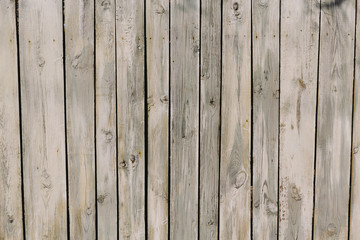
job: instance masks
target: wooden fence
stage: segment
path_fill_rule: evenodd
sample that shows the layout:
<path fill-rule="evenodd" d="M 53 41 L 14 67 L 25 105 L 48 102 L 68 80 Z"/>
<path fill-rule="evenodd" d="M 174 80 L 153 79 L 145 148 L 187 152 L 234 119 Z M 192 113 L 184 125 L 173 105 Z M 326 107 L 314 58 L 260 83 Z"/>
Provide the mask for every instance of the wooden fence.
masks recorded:
<path fill-rule="evenodd" d="M 207 239 L 360 239 L 360 91 L 357 87 L 360 83 L 360 13 L 360 0 L 231 0 L 0 0 L 0 239 L 177 239 L 182 240 Z"/>

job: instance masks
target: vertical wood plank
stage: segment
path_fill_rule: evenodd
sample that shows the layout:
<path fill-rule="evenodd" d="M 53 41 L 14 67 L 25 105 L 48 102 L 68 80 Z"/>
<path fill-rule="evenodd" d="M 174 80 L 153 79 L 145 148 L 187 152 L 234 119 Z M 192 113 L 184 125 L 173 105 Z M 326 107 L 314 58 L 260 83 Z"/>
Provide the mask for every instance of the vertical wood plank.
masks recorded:
<path fill-rule="evenodd" d="M 23 154 L 23 160 L 26 239 L 67 239 L 66 189 L 65 138 L 63 61 L 63 34 L 62 5 L 61 1 L 35 0 L 37 1 L 19 0 L 19 27 L 21 94 Z"/>
<path fill-rule="evenodd" d="M 145 40 L 144 37 L 144 0 L 116 0 L 116 28 L 117 50 L 117 87 L 118 107 L 117 111 L 118 117 L 118 154 L 119 222 L 120 239 L 145 239 L 145 158 L 144 113 L 145 98 L 144 91 L 145 76 L 144 69 Z"/>
<path fill-rule="evenodd" d="M 199 215 L 200 235 L 200 239 L 218 239 L 218 209 L 219 171 L 220 111 L 221 64 L 221 1 L 203 0 L 201 4 L 201 52 L 200 50 L 201 61 L 200 74 L 201 78 L 200 87 L 201 85 L 200 110 L 200 183 L 200 210 Z"/>
<path fill-rule="evenodd" d="M 312 239 L 313 190 L 314 170 L 315 131 L 317 80 L 319 25 L 319 16 L 320 12 L 317 0 L 307 1 L 289 0 L 291 1 L 281 1 L 281 77 L 280 82 L 281 86 L 280 103 L 280 192 L 279 239 Z"/>
<path fill-rule="evenodd" d="M 15 2 L 10 0 L 0 1 L 0 21 L 1 25 L 0 44 L 0 140 L 0 190 L 1 194 L 0 201 L 0 239 L 23 239 L 22 201 L 21 182 L 20 128 L 19 121 L 18 82 L 17 45 L 16 30 Z"/>
<path fill-rule="evenodd" d="M 253 101 L 253 205 L 253 235 L 254 239 L 277 239 L 278 195 L 278 143 L 279 109 L 279 14 L 280 10 L 279 0 L 271 1 L 263 0 L 261 1 L 252 1 L 253 5 Z"/>
<path fill-rule="evenodd" d="M 146 0 L 146 7 L 147 65 L 147 75 L 148 97 L 147 101 L 148 107 L 148 183 L 148 190 L 147 188 L 148 198 L 147 206 L 148 212 L 148 223 L 149 239 L 168 239 L 168 176 L 168 164 L 169 160 L 168 155 L 169 151 L 168 147 L 169 115 L 169 39 L 169 0 Z"/>
<path fill-rule="evenodd" d="M 250 239 L 251 191 L 250 185 L 251 181 L 250 154 L 251 128 L 251 1 L 239 0 L 223 0 L 223 34 L 222 93 L 221 150 L 220 181 L 220 239 Z"/>
<path fill-rule="evenodd" d="M 170 102 L 171 110 L 171 153 L 170 170 L 171 168 L 170 193 L 170 238 L 175 240 L 178 239 L 197 239 L 199 234 L 198 231 L 198 203 L 199 143 L 198 139 L 199 131 L 199 50 L 200 0 L 175 0 L 171 2 L 171 18 L 170 22 L 171 32 L 171 74 L 170 78 L 171 94 Z"/>
<path fill-rule="evenodd" d="M 96 36 L 96 122 L 96 137 L 97 197 L 97 205 L 98 239 L 117 239 L 117 188 L 116 131 L 116 85 L 115 56 L 115 0 L 96 0 L 95 11 L 96 24 L 95 28 Z"/>
<path fill-rule="evenodd" d="M 353 71 L 355 15 L 355 1 L 353 0 L 334 2 L 322 1 L 321 8 L 320 56 L 319 71 L 319 83 L 317 137 L 316 178 L 315 207 L 314 218 L 314 239 L 347 239 L 348 231 L 349 176 L 350 170 L 352 107 L 353 79 Z"/>
<path fill-rule="evenodd" d="M 360 79 L 359 75 L 360 71 L 360 10 L 360 1 L 356 1 L 357 4 L 356 9 L 357 13 L 356 14 L 357 18 L 356 23 L 356 34 L 355 69 L 354 92 L 354 103 L 353 124 L 352 135 L 353 139 L 352 152 L 352 177 L 350 212 L 350 239 L 355 240 L 359 238 L 360 214 L 360 193 L 359 189 L 360 183 L 360 143 L 360 124 L 359 126 L 360 118 Z"/>
<path fill-rule="evenodd" d="M 94 115 L 94 9 L 94 3 L 86 0 L 65 0 L 65 31 L 66 75 L 66 99 L 68 167 L 70 230 L 70 238 L 75 239 L 95 239 L 96 235 L 95 216 L 96 218 L 95 167 L 95 141 L 94 136 L 95 132 Z"/>

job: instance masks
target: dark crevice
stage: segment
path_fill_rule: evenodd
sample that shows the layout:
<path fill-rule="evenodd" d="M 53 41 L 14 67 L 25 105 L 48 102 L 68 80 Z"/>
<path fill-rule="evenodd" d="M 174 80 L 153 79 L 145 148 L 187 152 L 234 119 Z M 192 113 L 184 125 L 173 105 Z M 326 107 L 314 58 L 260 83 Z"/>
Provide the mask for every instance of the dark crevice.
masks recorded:
<path fill-rule="evenodd" d="M 169 72 L 168 74 L 169 82 L 168 95 L 169 93 L 168 121 L 168 219 L 167 223 L 168 231 L 168 238 L 169 240 L 171 235 L 170 232 L 171 218 L 170 214 L 171 188 L 171 0 L 169 0 L 169 23 L 168 21 L 169 27 L 169 41 L 168 45 L 169 49 L 169 56 L 168 63 Z"/>
<path fill-rule="evenodd" d="M 68 159 L 68 155 L 67 138 L 68 140 L 67 131 L 67 121 L 66 100 L 66 61 L 65 40 L 65 0 L 63 0 L 62 3 L 62 21 L 63 27 L 62 25 L 63 33 L 63 42 L 62 40 L 63 46 L 63 71 L 64 93 L 64 117 L 65 137 L 65 152 L 66 182 L 66 193 L 67 213 L 67 238 L 70 239 L 70 214 L 69 207 L 70 209 L 69 202 L 69 176 L 68 171 L 69 173 Z"/>
<path fill-rule="evenodd" d="M 94 39 L 94 57 L 93 61 L 94 67 L 94 73 L 93 71 L 94 76 L 94 80 L 93 84 L 94 88 L 94 100 L 93 98 L 94 104 L 94 154 L 94 163 L 95 175 L 94 173 L 95 181 L 95 225 L 96 239 L 98 239 L 98 206 L 97 197 L 98 193 L 97 188 L 97 146 L 96 141 L 97 137 L 96 132 L 96 125 L 97 127 L 96 120 L 96 4 L 94 1 L 94 23 L 93 21 L 94 29 L 93 35 Z"/>
<path fill-rule="evenodd" d="M 353 155 L 354 148 L 353 144 L 354 138 L 353 140 L 354 134 L 354 118 L 355 112 L 354 114 L 355 107 L 355 103 L 356 83 L 356 35 L 357 29 L 356 31 L 357 21 L 357 0 L 355 0 L 355 19 L 354 40 L 354 46 L 353 67 L 353 82 L 352 103 L 352 115 L 351 132 L 351 136 L 350 165 L 350 169 L 349 190 L 348 211 L 348 239 L 350 239 L 351 230 L 351 226 L 350 222 L 351 218 L 351 208 L 352 188 L 352 178 L 353 174 L 352 173 L 354 156 Z"/>
<path fill-rule="evenodd" d="M 23 236 L 24 240 L 26 239 L 25 210 L 25 204 L 24 183 L 24 175 L 23 170 L 24 166 L 23 159 L 23 152 L 22 125 L 22 118 L 21 97 L 21 91 L 20 62 L 20 58 L 19 27 L 19 4 L 18 0 L 16 0 L 15 3 L 15 9 L 16 33 L 17 55 L 17 63 L 18 85 L 18 94 L 19 122 L 19 131 L 20 137 L 19 135 L 20 145 L 20 164 L 21 178 L 21 182 L 22 212 Z"/>
<path fill-rule="evenodd" d="M 279 240 L 280 222 L 280 206 L 281 208 L 280 201 L 280 170 L 281 172 L 280 165 L 280 126 L 281 114 L 280 110 L 281 88 L 281 0 L 279 0 L 279 34 L 278 32 L 279 38 L 279 51 L 278 55 L 279 61 L 279 70 L 278 68 L 279 74 L 279 80 L 278 87 L 279 91 L 278 108 L 278 150 L 278 166 L 277 187 L 277 205 L 278 209 L 277 214 L 277 237 Z"/>
<path fill-rule="evenodd" d="M 119 156 L 118 151 L 118 95 L 117 74 L 117 29 L 116 25 L 117 19 L 117 11 L 116 4 L 117 0 L 114 0 L 114 12 L 115 16 L 114 27 L 115 32 L 114 35 L 114 42 L 115 66 L 115 103 L 116 111 L 115 109 L 116 115 L 116 122 L 115 126 L 116 130 L 116 142 L 115 146 L 116 150 L 116 191 L 117 215 L 117 219 L 116 223 L 117 227 L 117 239 L 119 239 L 120 235 L 119 228 L 120 224 L 119 223 L 119 216 L 120 218 L 119 211 L 119 183 L 118 174 L 119 174 L 118 170 L 118 166 L 119 160 L 118 161 Z"/>
<path fill-rule="evenodd" d="M 201 129 L 200 131 L 201 125 L 201 74 L 201 69 L 202 71 L 201 64 L 201 57 L 202 51 L 201 44 L 201 40 L 202 14 L 202 1 L 200 1 L 199 18 L 199 57 L 198 55 L 199 61 L 199 65 L 198 80 L 199 88 L 198 95 L 199 93 L 198 100 L 198 105 L 199 103 L 198 110 L 198 161 L 198 200 L 197 198 L 198 204 L 198 239 L 200 239 L 200 229 L 201 209 L 201 195 L 200 197 L 201 191 L 201 183 L 200 185 L 201 177 L 200 179 L 201 173 L 201 147 L 200 143 L 201 135 Z"/>
<path fill-rule="evenodd" d="M 312 223 L 312 239 L 314 239 L 315 223 L 315 206 L 316 200 L 315 196 L 316 188 L 316 168 L 317 148 L 317 142 L 318 116 L 318 107 L 319 87 L 319 76 L 320 62 L 320 58 L 321 28 L 321 0 L 320 0 L 319 11 L 319 23 L 318 44 L 318 54 L 317 75 L 317 82 L 316 99 L 316 103 L 315 124 L 315 132 L 314 157 L 314 163 L 313 192 L 313 202 Z"/>
<path fill-rule="evenodd" d="M 220 102 L 219 111 L 219 121 L 218 138 L 219 136 L 218 151 L 219 155 L 218 166 L 219 171 L 218 174 L 218 199 L 217 205 L 218 203 L 217 215 L 218 213 L 217 220 L 217 239 L 219 240 L 220 238 L 220 194 L 221 186 L 220 188 L 221 180 L 220 176 L 221 174 L 220 168 L 221 166 L 221 134 L 222 114 L 221 116 L 222 108 L 222 79 L 223 81 L 222 74 L 222 66 L 223 58 L 222 60 L 223 44 L 223 0 L 221 0 L 220 13 L 220 22 L 221 20 L 220 27 L 220 77 L 220 87 L 219 92 L 220 90 L 220 95 L 219 104 Z"/>
<path fill-rule="evenodd" d="M 148 78 L 147 69 L 148 64 L 147 63 L 147 41 L 146 14 L 146 0 L 144 0 L 144 125 L 145 123 L 144 130 L 144 136 L 145 166 L 144 170 L 145 184 L 144 182 L 145 188 L 144 187 L 145 207 L 144 205 L 145 211 L 144 215 L 145 219 L 145 239 L 148 239 L 148 190 L 147 192 L 148 186 L 148 105 L 147 101 L 148 97 L 148 87 L 147 82 Z"/>
<path fill-rule="evenodd" d="M 250 202 L 250 239 L 254 239 L 253 228 L 253 208 L 254 190 L 253 183 L 254 179 L 253 175 L 254 173 L 253 152 L 253 139 L 254 135 L 253 128 L 253 119 L 254 115 L 253 110 L 253 104 L 254 100 L 253 91 L 254 87 L 253 80 L 253 0 L 251 0 L 251 26 L 250 33 L 251 31 L 250 37 L 251 41 L 250 45 L 251 51 L 251 79 L 250 83 L 251 87 L 251 108 L 250 112 L 251 116 L 251 120 L 250 135 L 251 135 L 250 140 L 250 160 L 251 158 L 250 165 L 250 182 L 251 186 L 250 187 L 251 191 Z"/>

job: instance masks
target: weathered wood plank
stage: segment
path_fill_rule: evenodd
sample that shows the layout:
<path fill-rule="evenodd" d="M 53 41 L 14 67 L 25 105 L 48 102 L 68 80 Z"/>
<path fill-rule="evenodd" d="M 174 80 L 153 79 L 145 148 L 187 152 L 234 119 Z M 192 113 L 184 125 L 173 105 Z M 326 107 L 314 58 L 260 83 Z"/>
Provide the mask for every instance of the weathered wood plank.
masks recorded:
<path fill-rule="evenodd" d="M 0 132 L 0 190 L 1 194 L 0 199 L 0 239 L 23 239 L 22 199 L 21 186 L 20 131 L 19 120 L 18 83 L 17 47 L 16 28 L 15 2 L 8 0 L 0 1 L 0 22 L 1 26 L 0 43 Z"/>
<path fill-rule="evenodd" d="M 26 239 L 67 239 L 66 173 L 65 144 L 64 94 L 63 63 L 63 34 L 62 5 L 61 1 L 37 0 L 19 0 L 19 30 L 21 90 L 23 165 L 26 235 Z"/>
<path fill-rule="evenodd" d="M 352 108 L 353 78 L 354 37 L 355 21 L 355 0 L 349 0 L 347 1 L 337 1 L 335 5 L 333 1 L 322 1 L 321 8 L 320 56 L 319 69 L 319 84 L 318 107 L 316 173 L 314 225 L 314 239 L 347 239 L 348 235 L 348 215 L 350 167 Z"/>
<path fill-rule="evenodd" d="M 117 239 L 117 187 L 116 132 L 116 90 L 115 51 L 115 0 L 97 0 L 95 6 L 96 30 L 96 88 L 96 137 L 97 197 L 97 205 L 98 239 Z"/>
<path fill-rule="evenodd" d="M 145 137 L 144 133 L 145 113 L 144 91 L 145 75 L 144 68 L 145 64 L 144 13 L 144 0 L 116 0 L 116 28 L 117 50 L 117 100 L 118 128 L 118 181 L 119 193 L 118 197 L 119 201 L 119 223 L 120 239 L 145 239 L 145 157 Z"/>
<path fill-rule="evenodd" d="M 359 239 L 360 213 L 360 193 L 359 189 L 360 183 L 360 133 L 360 124 L 359 126 L 360 118 L 360 75 L 359 77 L 360 69 L 360 1 L 357 1 L 357 7 L 356 5 L 357 13 L 356 28 L 356 32 L 355 71 L 354 94 L 354 105 L 352 137 L 353 137 L 352 152 L 352 177 L 350 212 L 350 239 L 353 240 Z"/>
<path fill-rule="evenodd" d="M 168 164 L 169 160 L 168 156 L 169 152 L 168 135 L 169 128 L 168 124 L 169 120 L 169 33 L 169 0 L 146 0 L 147 60 L 147 73 L 148 99 L 147 98 L 148 110 L 148 190 L 147 188 L 148 198 L 147 206 L 148 212 L 148 238 L 155 240 L 168 238 Z"/>
<path fill-rule="evenodd" d="M 315 130 L 316 106 L 318 50 L 319 28 L 319 17 L 320 11 L 317 5 L 318 0 L 306 1 L 291 0 L 281 2 L 281 65 L 280 123 L 280 190 L 279 238 L 284 240 L 291 239 L 312 239 L 313 188 L 314 170 Z"/>
<path fill-rule="evenodd" d="M 199 133 L 199 50 L 200 0 L 175 0 L 171 2 L 171 17 L 170 21 L 171 35 L 171 72 L 170 81 L 171 131 L 170 129 L 171 138 L 170 185 L 170 238 L 175 240 L 178 239 L 197 239 L 199 234 L 198 231 L 198 201 L 199 145 L 198 137 Z"/>
<path fill-rule="evenodd" d="M 220 98 L 221 76 L 221 1 L 204 0 L 201 4 L 201 49 L 200 53 L 201 59 L 200 73 L 201 78 L 200 117 L 200 183 L 200 210 L 199 215 L 200 235 L 200 239 L 218 239 L 218 213 L 219 169 L 219 155 L 220 151 L 219 147 L 220 133 Z"/>
<path fill-rule="evenodd" d="M 70 237 L 73 239 L 95 239 L 96 235 L 95 219 L 96 215 L 95 170 L 95 141 L 94 136 L 95 132 L 94 115 L 94 9 L 94 3 L 86 0 L 65 0 L 65 21 L 66 85 L 67 144 L 68 154 L 68 168 L 70 231 Z"/>
<path fill-rule="evenodd" d="M 251 1 L 241 1 L 223 0 L 223 39 L 222 88 L 221 145 L 220 186 L 220 239 L 250 239 L 251 191 L 250 185 L 251 181 L 250 158 L 251 124 Z"/>
<path fill-rule="evenodd" d="M 253 235 L 254 239 L 277 239 L 278 197 L 278 153 L 279 99 L 279 35 L 280 7 L 279 0 L 271 1 L 264 0 L 260 1 L 253 1 L 253 60 L 253 142 Z"/>

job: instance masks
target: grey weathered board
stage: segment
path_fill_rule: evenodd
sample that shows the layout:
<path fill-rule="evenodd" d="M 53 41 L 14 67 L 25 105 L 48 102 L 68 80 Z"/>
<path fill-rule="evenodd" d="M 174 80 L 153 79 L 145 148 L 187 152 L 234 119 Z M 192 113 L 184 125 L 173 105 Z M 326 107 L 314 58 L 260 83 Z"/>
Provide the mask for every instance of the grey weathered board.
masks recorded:
<path fill-rule="evenodd" d="M 97 207 L 98 239 L 117 239 L 117 163 L 116 158 L 117 154 L 116 141 L 116 73 L 115 38 L 115 0 L 108 1 L 96 0 L 95 5 L 95 33 L 96 43 L 95 47 L 96 51 L 95 67 L 96 65 L 95 87 L 96 99 L 95 97 L 96 111 L 96 152 L 97 192 Z"/>
<path fill-rule="evenodd" d="M 0 21 L 1 25 L 0 44 L 0 138 L 0 194 L 0 239 L 23 239 L 22 203 L 21 198 L 21 173 L 20 150 L 20 131 L 18 91 L 17 41 L 16 32 L 16 14 L 15 10 L 16 6 L 14 1 L 7 0 L 0 2 Z"/>
<path fill-rule="evenodd" d="M 320 11 L 317 0 L 307 1 L 290 0 L 281 2 L 281 24 L 280 85 L 280 119 L 279 174 L 279 239 L 312 239 L 313 199 L 315 136 L 317 78 L 319 27 L 319 21 Z"/>
<path fill-rule="evenodd" d="M 280 9 L 279 0 L 272 1 L 253 1 L 252 28 L 253 40 L 252 44 L 253 58 L 253 77 L 252 81 L 253 85 L 252 91 L 253 97 L 253 118 L 252 122 L 253 134 L 253 204 L 253 235 L 254 239 L 276 239 L 277 235 L 278 211 L 278 153 L 279 119 L 279 36 L 279 20 Z"/>
<path fill-rule="evenodd" d="M 360 42 L 359 12 L 360 3 L 355 0 L 192 0 L 1 0 L 0 8 L 0 239 L 262 239 L 358 239 L 360 220 L 360 168 L 359 164 L 360 132 L 359 48 Z"/>
<path fill-rule="evenodd" d="M 317 132 L 315 180 L 314 239 L 347 239 L 348 235 L 348 221 L 350 169 L 351 155 L 351 144 L 353 93 L 355 21 L 355 0 L 348 0 L 340 4 L 334 5 L 324 3 L 321 7 L 319 63 L 318 96 L 317 127 Z"/>
<path fill-rule="evenodd" d="M 168 229 L 169 223 L 168 219 L 169 181 L 169 164 L 168 160 L 169 154 L 169 70 L 169 23 L 170 5 L 168 0 L 146 0 L 146 38 L 147 50 L 146 54 L 147 58 L 147 99 L 148 131 L 148 157 L 147 174 L 148 188 L 146 189 L 148 198 L 147 204 L 148 224 L 148 238 L 152 240 L 162 239 L 166 239 L 168 235 Z"/>
<path fill-rule="evenodd" d="M 67 148 L 68 162 L 68 190 L 70 233 L 70 239 L 96 239 L 96 234 L 95 224 L 96 212 L 95 165 L 95 150 L 94 93 L 94 5 L 93 1 L 81 0 L 76 1 L 70 0 L 64 0 L 64 16 L 65 52 L 65 68 L 66 76 L 65 80 L 66 102 Z"/>

